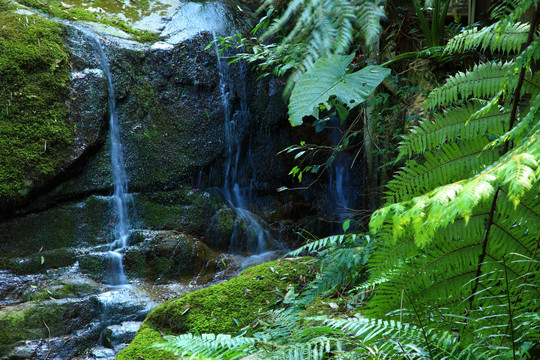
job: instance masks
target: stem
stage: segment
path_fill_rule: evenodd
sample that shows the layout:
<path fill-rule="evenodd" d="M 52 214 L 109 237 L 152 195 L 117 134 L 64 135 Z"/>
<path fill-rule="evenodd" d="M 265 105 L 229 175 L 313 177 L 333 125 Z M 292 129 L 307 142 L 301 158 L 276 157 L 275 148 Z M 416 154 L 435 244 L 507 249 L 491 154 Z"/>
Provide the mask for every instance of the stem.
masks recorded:
<path fill-rule="evenodd" d="M 419 0 L 412 0 L 413 5 L 415 9 L 415 11 L 419 19 L 420 23 L 420 25 L 423 31 L 429 46 L 431 46 L 432 36 L 431 37 L 431 32 L 426 19 L 422 11 L 419 6 L 418 1 Z"/>
<path fill-rule="evenodd" d="M 434 46 L 440 44 L 439 41 L 439 35 L 440 27 L 439 23 L 440 9 L 440 4 L 441 0 L 435 0 L 435 6 L 432 13 L 432 25 L 431 30 L 432 40 L 432 44 L 430 44 Z M 443 26 L 444 28 L 444 23 Z"/>
<path fill-rule="evenodd" d="M 509 320 L 509 325 L 511 332 L 511 339 L 513 355 L 513 359 L 516 360 L 515 339 L 513 323 L 512 314 L 512 310 L 510 296 L 510 289 L 509 285 L 508 278 L 506 263 L 506 258 L 507 257 L 503 256 L 503 264 L 505 272 L 505 277 L 506 291 L 508 308 Z"/>
<path fill-rule="evenodd" d="M 430 344 L 426 334 L 424 324 L 423 326 L 422 321 L 417 311 L 413 301 L 412 302 L 407 292 L 406 294 L 408 299 L 413 308 L 413 310 L 418 320 L 426 346 L 431 359 L 435 359 L 433 356 Z"/>

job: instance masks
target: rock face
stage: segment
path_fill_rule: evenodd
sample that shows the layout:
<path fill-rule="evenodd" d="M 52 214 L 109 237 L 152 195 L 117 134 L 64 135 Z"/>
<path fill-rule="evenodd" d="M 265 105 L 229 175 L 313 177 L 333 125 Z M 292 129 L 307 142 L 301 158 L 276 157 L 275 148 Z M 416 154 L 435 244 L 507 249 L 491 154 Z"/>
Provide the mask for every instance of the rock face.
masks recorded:
<path fill-rule="evenodd" d="M 77 23 L 56 24 L 26 10 L 15 15 L 0 4 L 0 16 L 21 27 L 22 34 L 40 25 L 52 32 L 58 50 L 57 59 L 47 59 L 42 68 L 63 79 L 39 110 L 52 109 L 38 123 L 50 132 L 36 134 L 51 139 L 42 144 L 33 138 L 17 139 L 17 134 L 27 134 L 21 128 L 11 129 L 0 118 L 0 153 L 6 142 L 15 149 L 20 145 L 15 140 L 32 145 L 39 156 L 29 155 L 23 163 L 0 164 L 0 359 L 73 358 L 87 352 L 87 358 L 111 359 L 134 336 L 134 328 L 159 301 L 186 291 L 184 287 L 170 284 L 177 281 L 193 284 L 204 284 L 238 270 L 242 263 L 229 254 L 231 239 L 256 242 L 253 225 L 233 207 L 222 193 L 228 149 L 224 119 L 233 118 L 241 111 L 247 114 L 239 124 L 234 138 L 239 150 L 235 163 L 238 183 L 245 195 L 245 207 L 258 214 L 248 217 L 260 221 L 259 228 L 270 234 L 278 234 L 268 224 L 281 220 L 292 202 L 291 198 L 276 194 L 275 189 L 288 181 L 289 166 L 274 156 L 291 142 L 285 106 L 281 98 L 282 83 L 269 77 L 256 81 L 258 75 L 239 65 L 230 66 L 227 84 L 222 83 L 215 48 L 204 49 L 214 39 L 211 32 L 223 30 L 228 22 L 235 29 L 249 29 L 249 12 L 245 5 L 213 1 L 208 4 L 189 2 L 164 24 L 165 41 L 151 45 L 108 34 L 108 27 Z M 109 248 L 117 219 L 113 209 L 109 130 L 109 101 L 112 96 L 116 106 L 129 188 L 127 203 L 131 226 L 130 246 L 120 250 L 126 272 L 133 285 L 127 288 L 108 288 L 102 285 L 111 270 Z M 186 16 L 221 16 L 217 29 L 202 21 L 186 29 Z M 103 48 L 108 59 L 115 94 L 109 93 L 106 73 L 102 67 L 97 45 Z M 40 98 L 40 87 L 36 91 L 12 95 L 31 108 Z M 0 38 L 16 39 L 7 27 L 0 27 Z M 269 254 L 247 260 L 243 264 L 268 260 Z M 19 121 L 30 115 L 19 109 Z M 269 242 L 265 249 L 274 250 L 279 246 Z M 223 105 L 223 92 L 228 94 L 229 104 Z M 139 289 L 151 282 L 151 292 Z M 239 251 L 247 252 L 249 247 L 236 245 Z M 94 40 L 89 37 L 88 30 L 98 34 Z M 6 101 L 0 86 L 0 104 Z M 242 13 L 230 14 L 239 5 Z M 1 153 L 1 160 L 12 155 Z"/>

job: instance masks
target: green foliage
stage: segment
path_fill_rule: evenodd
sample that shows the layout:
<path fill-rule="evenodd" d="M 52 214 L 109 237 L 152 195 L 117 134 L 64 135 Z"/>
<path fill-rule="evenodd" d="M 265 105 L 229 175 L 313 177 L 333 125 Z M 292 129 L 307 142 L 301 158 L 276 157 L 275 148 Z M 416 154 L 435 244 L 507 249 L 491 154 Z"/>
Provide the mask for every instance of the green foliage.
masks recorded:
<path fill-rule="evenodd" d="M 62 153 L 69 149 L 74 140 L 74 125 L 67 123 L 68 111 L 64 105 L 69 90 L 68 85 L 69 79 L 68 56 L 61 27 L 53 21 L 37 16 L 22 16 L 11 12 L 5 7 L 0 13 L 0 59 L 0 140 L 0 156 L 2 163 L 0 170 L 0 207 L 4 207 L 8 202 L 13 203 L 23 198 L 30 190 L 55 174 L 63 164 Z"/>
<path fill-rule="evenodd" d="M 173 360 L 178 358 L 173 353 L 165 350 L 160 350 L 153 346 L 154 344 L 164 342 L 163 338 L 160 332 L 155 330 L 147 324 L 142 324 L 135 337 L 128 347 L 124 348 L 116 357 L 117 360 L 132 360 L 136 359 L 157 360 Z"/>
<path fill-rule="evenodd" d="M 426 110 L 445 108 L 432 118 L 426 118 L 405 137 L 401 147 L 401 157 L 408 158 L 404 167 L 389 185 L 386 205 L 371 217 L 370 227 L 382 240 L 371 259 L 373 280 L 379 283 L 375 297 L 371 301 L 369 314 L 412 324 L 422 331 L 424 340 L 423 347 L 431 359 L 443 357 L 430 337 L 434 332 L 442 336 L 449 331 L 459 332 L 459 342 L 448 344 L 465 358 L 527 357 L 526 350 L 539 339 L 540 333 L 536 321 L 539 307 L 537 300 L 540 263 L 535 259 L 540 241 L 540 166 L 540 127 L 539 116 L 540 78 L 532 69 L 532 62 L 538 49 L 537 34 L 530 31 L 525 39 L 522 34 L 523 25 L 508 23 L 506 18 L 485 31 L 470 32 L 449 43 L 447 51 L 463 51 L 478 46 L 486 46 L 492 51 L 510 52 L 526 41 L 530 44 L 517 56 L 506 62 L 493 61 L 474 66 L 472 70 L 450 77 L 445 84 L 431 92 L 426 102 Z M 494 41 L 493 32 L 504 40 Z"/>
<path fill-rule="evenodd" d="M 444 34 L 444 25 L 450 0 L 434 0 L 433 5 L 431 26 L 429 25 L 425 15 L 424 16 L 423 10 L 420 6 L 418 0 L 412 0 L 415 11 L 419 19 L 421 28 L 426 38 L 429 47 L 433 47 L 442 45 Z"/>
<path fill-rule="evenodd" d="M 499 95 L 503 84 L 505 94 L 513 94 L 518 84 L 518 77 L 512 75 L 516 74 L 515 62 L 499 62 L 494 61 L 475 65 L 473 69 L 465 72 L 460 72 L 448 79 L 444 85 L 431 92 L 426 102 L 426 108 L 431 109 L 440 106 L 468 100 L 472 97 L 481 99 L 486 98 L 490 99 Z M 522 91 L 526 94 L 537 95 L 540 91 L 540 73 L 534 73 L 529 69 L 526 73 Z"/>
<path fill-rule="evenodd" d="M 309 242 L 305 245 L 289 253 L 292 256 L 297 256 L 305 252 L 316 255 L 317 262 L 319 270 L 314 280 L 309 283 L 295 302 L 297 306 L 308 306 L 318 297 L 326 298 L 338 294 L 342 294 L 355 287 L 367 280 L 366 265 L 373 250 L 373 246 L 368 235 L 360 235 L 352 233 L 332 236 Z"/>
<path fill-rule="evenodd" d="M 237 57 L 256 64 L 259 68 L 270 71 L 279 76 L 288 75 L 288 82 L 284 93 L 288 96 L 292 89 L 303 73 L 312 68 L 319 59 L 334 55 L 347 55 L 356 51 L 352 50 L 361 43 L 366 49 L 376 42 L 381 32 L 380 20 L 385 17 L 380 0 L 296 0 L 277 3 L 272 0 L 265 0 L 258 12 L 266 10 L 266 14 L 255 28 L 253 34 L 262 33 L 259 38 L 244 39 L 240 35 L 220 39 L 220 46 L 227 47 L 249 48 L 251 53 L 240 53 Z M 271 44 L 266 42 L 272 40 Z"/>
<path fill-rule="evenodd" d="M 527 37 L 529 30 L 529 24 L 515 23 L 501 32 L 497 31 L 497 24 L 490 25 L 479 30 L 477 27 L 463 31 L 462 33 L 450 39 L 445 49 L 446 52 L 464 52 L 470 50 L 479 48 L 484 51 L 489 48 L 493 51 L 505 53 L 514 53 L 520 51 L 523 44 L 527 41 Z"/>
<path fill-rule="evenodd" d="M 302 117 L 311 115 L 318 118 L 319 106 L 330 108 L 330 99 L 335 99 L 348 108 L 356 107 L 365 101 L 368 97 L 390 72 L 390 70 L 375 66 L 368 66 L 354 73 L 346 74 L 347 68 L 353 59 L 354 54 L 346 56 L 338 55 L 328 56 L 317 61 L 312 68 L 301 76 L 294 88 L 289 101 L 289 121 L 293 126 L 302 125 Z"/>

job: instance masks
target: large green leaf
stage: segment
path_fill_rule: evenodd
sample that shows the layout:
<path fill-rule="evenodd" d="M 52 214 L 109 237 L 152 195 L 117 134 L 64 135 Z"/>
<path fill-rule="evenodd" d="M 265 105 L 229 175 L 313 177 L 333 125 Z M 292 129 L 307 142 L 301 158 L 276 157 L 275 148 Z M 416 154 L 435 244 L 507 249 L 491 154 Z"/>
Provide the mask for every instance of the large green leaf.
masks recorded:
<path fill-rule="evenodd" d="M 349 55 L 333 55 L 317 60 L 312 69 L 304 73 L 293 89 L 289 104 L 289 121 L 294 126 L 301 125 L 304 116 L 318 116 L 318 108 L 321 103 L 329 108 L 329 99 L 334 96 L 341 102 L 352 108 L 362 103 L 389 74 L 391 70 L 377 66 L 368 66 L 354 73 L 346 74 L 347 67 L 352 61 L 354 54 Z"/>

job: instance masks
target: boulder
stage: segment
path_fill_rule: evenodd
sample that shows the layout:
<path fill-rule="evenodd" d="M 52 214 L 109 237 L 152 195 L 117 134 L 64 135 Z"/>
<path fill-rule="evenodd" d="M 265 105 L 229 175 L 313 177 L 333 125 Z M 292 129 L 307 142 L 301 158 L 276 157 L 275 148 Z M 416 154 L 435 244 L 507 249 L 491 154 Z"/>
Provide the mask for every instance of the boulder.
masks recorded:
<path fill-rule="evenodd" d="M 158 306 L 147 316 L 132 343 L 125 349 L 118 354 L 117 360 L 131 360 L 143 358 L 150 359 L 173 359 L 172 354 L 148 348 L 152 343 L 163 341 L 161 333 L 178 334 L 190 332 L 234 334 L 257 319 L 259 314 L 272 308 L 280 299 L 279 292 L 286 294 L 288 287 L 303 287 L 306 281 L 314 277 L 308 258 L 288 259 L 261 264 L 247 269 L 237 276 L 225 282 L 187 294 L 175 299 L 170 300 Z"/>

